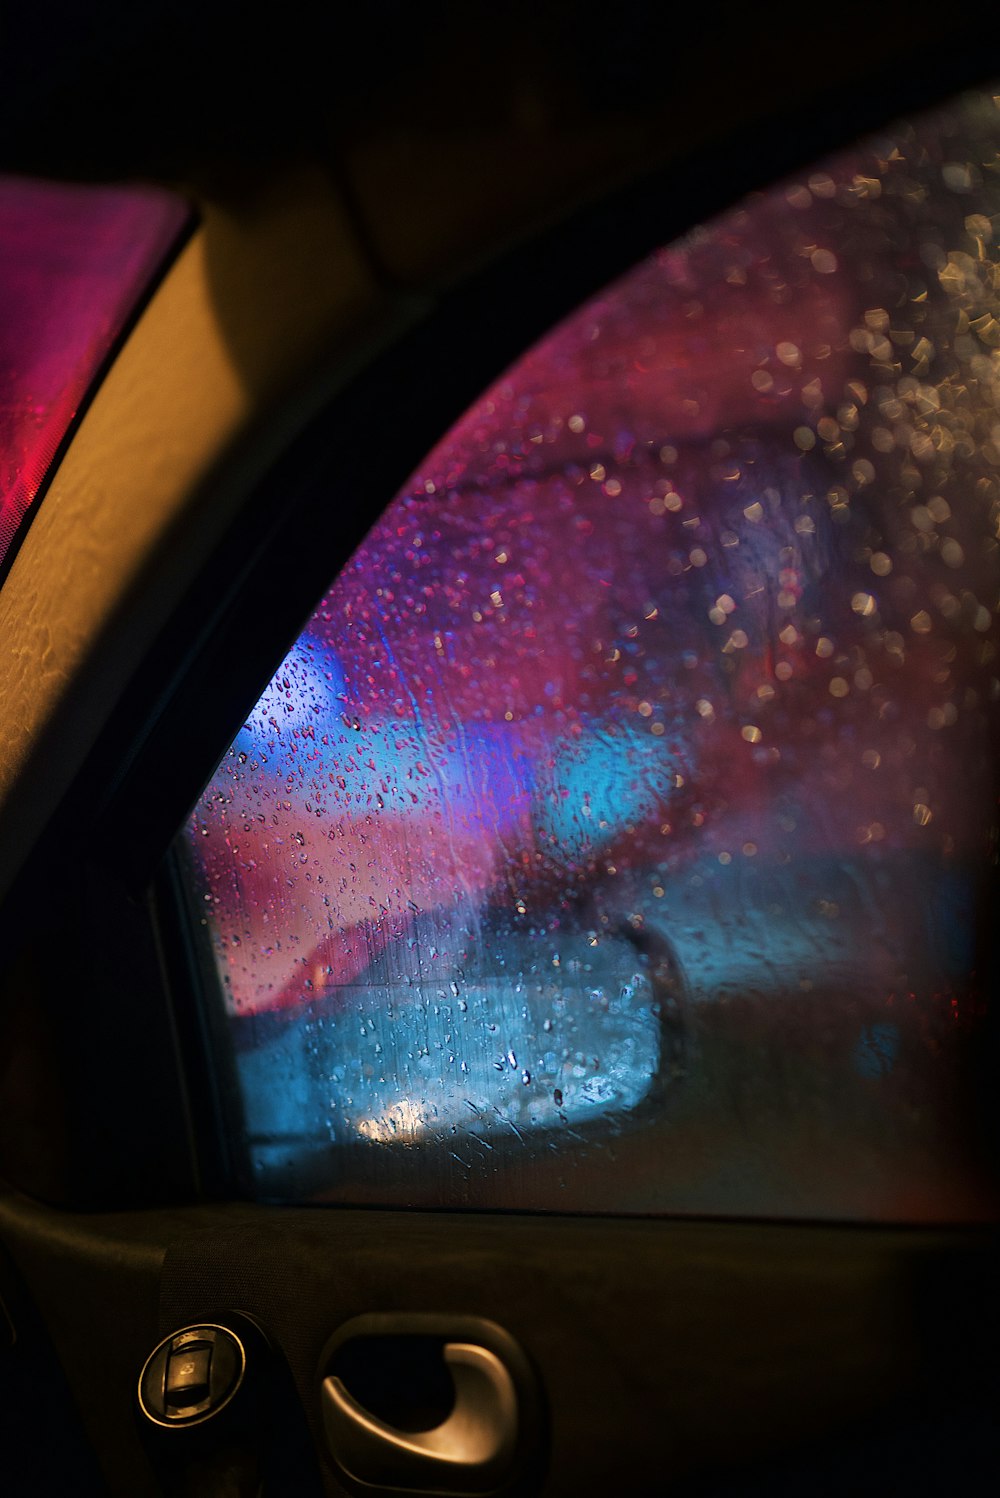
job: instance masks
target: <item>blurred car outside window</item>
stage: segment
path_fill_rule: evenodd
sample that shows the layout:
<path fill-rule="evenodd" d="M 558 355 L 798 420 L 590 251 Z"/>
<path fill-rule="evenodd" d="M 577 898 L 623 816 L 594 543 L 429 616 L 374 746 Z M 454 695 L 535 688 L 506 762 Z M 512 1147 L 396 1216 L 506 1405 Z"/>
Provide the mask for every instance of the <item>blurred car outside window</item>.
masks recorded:
<path fill-rule="evenodd" d="M 993 876 L 1000 494 L 1000 186 L 994 174 L 1000 115 L 985 91 L 901 125 L 747 200 L 641 263 L 527 352 L 435 447 L 331 586 L 202 795 L 182 840 L 195 909 L 214 958 L 252 1190 L 265 1198 L 922 1221 L 977 1218 L 989 1194 L 970 1097 L 985 1008 L 981 909 Z"/>

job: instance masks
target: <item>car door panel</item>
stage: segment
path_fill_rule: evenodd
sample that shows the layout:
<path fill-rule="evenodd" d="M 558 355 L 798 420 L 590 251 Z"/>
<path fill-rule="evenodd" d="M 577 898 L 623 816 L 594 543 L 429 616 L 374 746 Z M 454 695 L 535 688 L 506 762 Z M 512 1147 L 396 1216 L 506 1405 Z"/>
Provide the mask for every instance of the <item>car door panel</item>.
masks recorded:
<path fill-rule="evenodd" d="M 909 1491 L 933 1493 L 950 1462 L 981 1463 L 992 1383 L 970 1388 L 957 1371 L 985 1367 L 995 1328 L 996 1292 L 990 1280 L 991 1234 L 796 1225 L 524 1218 L 233 1206 L 160 1213 L 63 1216 L 7 1194 L 0 1209 L 3 1234 L 45 1317 L 113 1493 L 155 1493 L 135 1426 L 134 1389 L 142 1363 L 162 1334 L 239 1309 L 257 1319 L 290 1365 L 312 1430 L 317 1461 L 325 1461 L 320 1419 L 320 1354 L 338 1326 L 373 1310 L 487 1317 L 509 1331 L 527 1352 L 544 1389 L 545 1457 L 534 1478 L 542 1493 L 673 1490 L 727 1492 L 737 1484 L 794 1482 L 796 1469 L 844 1471 L 857 1459 L 856 1491 L 876 1494 L 901 1461 Z M 328 1492 L 343 1491 L 327 1467 Z"/>

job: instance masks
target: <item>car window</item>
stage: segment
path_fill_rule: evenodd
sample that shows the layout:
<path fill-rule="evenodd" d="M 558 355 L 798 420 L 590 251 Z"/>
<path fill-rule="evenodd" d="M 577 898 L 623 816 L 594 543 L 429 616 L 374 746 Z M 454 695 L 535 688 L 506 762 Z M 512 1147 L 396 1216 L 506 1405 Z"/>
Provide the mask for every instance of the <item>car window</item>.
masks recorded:
<path fill-rule="evenodd" d="M 0 182 L 0 569 L 90 387 L 189 216 L 188 206 L 172 195 L 152 188 L 86 187 L 7 178 Z"/>
<path fill-rule="evenodd" d="M 1000 278 L 996 243 L 1000 122 L 993 96 L 979 92 L 806 170 L 653 254 L 527 351 L 434 448 L 327 591 L 205 790 L 179 849 L 214 978 L 213 1018 L 250 1191 L 268 1198 L 570 1209 L 928 1220 L 981 1216 L 990 1193 L 974 1103 L 987 996 L 982 918 L 994 860 L 997 554 L 1000 507 Z"/>

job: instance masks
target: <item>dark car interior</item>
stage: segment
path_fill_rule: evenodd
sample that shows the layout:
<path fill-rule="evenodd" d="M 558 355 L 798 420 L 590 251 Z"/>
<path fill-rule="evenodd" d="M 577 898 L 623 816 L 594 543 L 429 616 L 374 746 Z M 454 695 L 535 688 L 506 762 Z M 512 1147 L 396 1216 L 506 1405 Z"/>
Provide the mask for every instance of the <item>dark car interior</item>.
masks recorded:
<path fill-rule="evenodd" d="M 723 2 L 668 16 L 634 0 L 592 15 L 570 4 L 253 7 L 107 1 L 50 17 L 5 7 L 0 170 L 12 179 L 151 185 L 175 195 L 179 225 L 76 411 L 0 573 L 6 737 L 0 791 L 0 1485 L 12 1495 L 629 1494 L 980 1494 L 997 1482 L 996 707 L 989 685 L 998 598 L 995 535 L 949 522 L 964 500 L 995 503 L 988 401 L 946 438 L 978 477 L 917 489 L 945 440 L 933 411 L 990 383 L 996 164 L 948 143 L 995 139 L 986 112 L 999 62 L 974 12 L 853 6 L 813 25 Z M 710 330 L 684 370 L 631 357 L 646 265 L 666 275 L 664 341 L 706 305 L 732 346 L 756 323 L 712 256 L 756 254 L 757 214 L 802 223 L 809 285 L 788 272 L 773 303 L 832 326 L 820 370 L 869 384 L 827 433 L 790 422 L 778 475 L 842 462 L 855 477 L 786 524 L 771 499 L 772 551 L 746 474 L 780 426 L 771 376 L 755 380 L 749 417 Z M 717 491 L 738 494 L 717 536 L 783 598 L 757 652 L 773 675 L 807 637 L 799 696 L 821 731 L 725 717 L 687 613 L 721 643 L 737 608 L 699 530 L 709 458 Z M 409 1015 L 410 974 L 460 935 L 467 907 L 482 943 L 457 979 L 510 1030 L 481 1056 L 499 1124 L 469 1082 L 448 1093 L 415 1042 L 406 1060 L 437 1100 L 436 1130 L 367 1047 L 414 1024 L 444 1055 L 461 1025 L 459 982 Z M 452 578 L 414 557 L 432 533 L 474 586 L 484 511 L 491 568 L 527 533 L 521 585 L 543 644 L 523 649 L 526 706 L 500 700 L 515 632 L 442 637 L 436 612 Z M 760 801 L 772 743 L 801 771 L 791 786 L 833 850 L 729 885 L 769 856 Z M 603 1001 L 586 942 L 633 983 L 601 1023 L 615 1065 L 543 1059 L 542 1006 Z M 639 583 L 652 542 L 601 517 L 633 485 L 650 535 L 685 549 L 667 643 L 632 661 L 626 630 L 659 622 Z M 309 784 L 292 782 L 322 710 L 331 738 L 321 770 L 343 843 L 310 866 L 341 885 L 316 916 L 287 870 L 321 843 Z M 905 829 L 836 774 L 848 751 L 887 763 L 907 733 L 924 776 L 896 766 Z M 663 892 L 661 747 L 677 812 L 724 839 L 675 858 L 695 893 Z M 869 720 L 836 717 L 871 690 L 874 625 L 916 672 Z M 853 530 L 842 497 L 873 482 L 916 532 Z M 575 604 L 623 649 L 564 670 Z M 897 257 L 839 300 L 839 268 L 878 231 Z M 778 881 L 826 894 L 815 930 L 780 925 Z M 535 462 L 531 445 L 583 369 L 590 401 Z M 364 859 L 413 868 L 419 843 L 428 863 L 379 907 Z M 440 768 L 459 736 L 490 810 L 469 812 L 460 775 Z M 368 574 L 407 600 L 365 634 Z M 815 574 L 854 545 L 837 617 Z M 631 447 L 612 448 L 602 434 L 632 380 Z M 643 733 L 619 724 L 618 660 L 624 652 Z M 884 843 L 879 925 L 857 868 Z M 774 366 L 815 374 L 780 323 Z M 586 348 L 617 317 L 626 330 L 598 369 Z M 633 756 L 600 803 L 606 742 Z M 748 673 L 758 640 L 748 622 L 728 653 Z M 241 797 L 266 803 L 274 832 L 244 826 Z M 959 727 L 931 691 L 960 676 Z M 577 787 L 604 840 L 560 807 Z M 883 155 L 885 194 L 848 154 Z M 575 759 L 558 711 L 599 748 Z M 438 771 L 434 792 L 410 789 L 422 756 Z M 660 939 L 654 899 L 672 907 L 678 934 Z M 370 832 L 379 775 L 389 832 Z M 654 380 L 674 425 L 641 404 Z M 552 989 L 559 961 L 590 987 Z M 869 219 L 837 196 L 841 168 Z M 905 454 L 877 467 L 907 421 Z M 439 676 L 407 662 L 425 642 Z M 570 520 L 590 542 L 561 551 Z M 433 811 L 452 817 L 439 854 Z M 908 255 L 908 225 L 934 253 Z M 686 378 L 709 396 L 685 411 Z M 538 982 L 524 999 L 506 969 Z"/>

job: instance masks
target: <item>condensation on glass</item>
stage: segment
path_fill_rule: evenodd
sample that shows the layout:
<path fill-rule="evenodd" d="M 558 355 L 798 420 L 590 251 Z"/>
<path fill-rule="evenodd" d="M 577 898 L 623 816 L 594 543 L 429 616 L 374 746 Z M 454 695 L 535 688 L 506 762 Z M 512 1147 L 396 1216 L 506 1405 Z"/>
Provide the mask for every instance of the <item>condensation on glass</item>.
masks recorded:
<path fill-rule="evenodd" d="M 0 565 L 26 516 L 91 383 L 190 215 L 187 205 L 173 195 L 155 189 L 79 186 L 0 178 Z"/>
<path fill-rule="evenodd" d="M 863 144 L 741 205 L 643 262 L 541 341 L 484 395 L 426 460 L 331 586 L 202 796 L 183 839 L 196 908 L 212 950 L 253 1190 L 272 1198 L 641 1212 L 696 1212 L 910 1220 L 977 1218 L 995 1209 L 979 1101 L 988 1086 L 986 905 L 994 872 L 1000 409 L 1000 112 L 978 93 Z"/>

